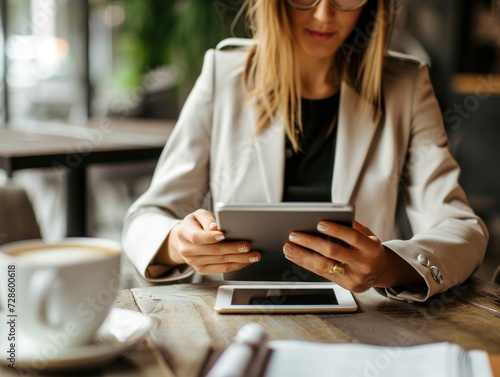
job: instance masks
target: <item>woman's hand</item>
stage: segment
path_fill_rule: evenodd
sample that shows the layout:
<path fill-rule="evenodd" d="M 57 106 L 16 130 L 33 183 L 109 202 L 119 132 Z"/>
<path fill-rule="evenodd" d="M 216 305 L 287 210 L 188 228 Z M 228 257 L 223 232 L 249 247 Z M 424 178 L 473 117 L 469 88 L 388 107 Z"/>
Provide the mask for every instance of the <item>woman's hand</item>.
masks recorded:
<path fill-rule="evenodd" d="M 164 258 L 156 258 L 157 262 L 169 265 L 174 265 L 187 264 L 192 266 L 198 273 L 202 274 L 223 273 L 241 269 L 260 260 L 260 253 L 255 251 L 250 251 L 250 243 L 245 241 L 233 242 L 222 242 L 225 238 L 224 232 L 218 230 L 214 215 L 206 210 L 199 209 L 185 217 L 182 222 L 173 227 L 166 241 L 167 250 L 163 254 Z"/>
<path fill-rule="evenodd" d="M 317 227 L 319 232 L 346 242 L 350 247 L 343 246 L 313 235 L 296 232 L 291 233 L 283 251 L 287 259 L 354 292 L 362 292 L 372 287 L 390 287 L 423 281 L 419 274 L 410 265 L 391 250 L 385 247 L 377 237 L 366 227 L 358 222 L 354 223 L 353 228 L 331 222 L 321 221 Z"/>

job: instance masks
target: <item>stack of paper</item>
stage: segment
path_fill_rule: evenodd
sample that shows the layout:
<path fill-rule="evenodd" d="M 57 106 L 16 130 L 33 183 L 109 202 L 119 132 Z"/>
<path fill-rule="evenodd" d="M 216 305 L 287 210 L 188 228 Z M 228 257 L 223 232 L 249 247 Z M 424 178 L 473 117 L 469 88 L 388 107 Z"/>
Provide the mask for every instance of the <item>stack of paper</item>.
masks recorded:
<path fill-rule="evenodd" d="M 467 351 L 455 344 L 443 343 L 404 347 L 394 346 L 389 347 L 358 344 L 334 344 L 289 340 L 268 341 L 264 330 L 258 324 L 249 324 L 242 328 L 233 342 L 219 358 L 206 377 L 251 377 L 255 376 L 274 377 L 303 377 L 307 376 L 358 377 L 493 377 L 487 353 L 479 350 Z"/>
<path fill-rule="evenodd" d="M 449 343 L 438 343 L 426 345 L 407 347 L 386 347 L 357 344 L 328 344 L 298 341 L 281 340 L 269 342 L 268 346 L 273 350 L 267 366 L 264 376 L 268 377 L 281 376 L 293 377 L 310 376 L 387 377 L 493 377 L 490 367 L 487 353 L 482 351 L 466 351 L 457 345 Z"/>

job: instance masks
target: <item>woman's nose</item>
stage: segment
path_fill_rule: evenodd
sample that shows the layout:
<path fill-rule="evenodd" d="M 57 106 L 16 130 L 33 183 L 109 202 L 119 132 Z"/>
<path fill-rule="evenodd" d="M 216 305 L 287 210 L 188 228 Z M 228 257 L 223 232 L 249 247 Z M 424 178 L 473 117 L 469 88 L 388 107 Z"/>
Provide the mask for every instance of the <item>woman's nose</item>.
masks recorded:
<path fill-rule="evenodd" d="M 314 14 L 315 18 L 321 21 L 325 21 L 332 18 L 336 12 L 335 8 L 331 5 L 329 0 L 321 0 L 315 8 L 314 10 Z"/>

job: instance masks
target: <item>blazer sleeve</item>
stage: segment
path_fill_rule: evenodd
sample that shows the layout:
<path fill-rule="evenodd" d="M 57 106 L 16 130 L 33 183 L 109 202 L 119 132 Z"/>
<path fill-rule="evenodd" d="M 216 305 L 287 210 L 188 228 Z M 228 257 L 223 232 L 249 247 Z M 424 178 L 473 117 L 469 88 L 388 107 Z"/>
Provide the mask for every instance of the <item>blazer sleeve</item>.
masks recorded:
<path fill-rule="evenodd" d="M 460 169 L 450 151 L 446 132 L 443 125 L 441 112 L 434 94 L 426 65 L 420 64 L 414 79 L 410 138 L 405 166 L 402 176 L 402 186 L 406 211 L 412 229 L 413 237 L 408 240 L 393 240 L 384 243 L 414 267 L 425 280 L 425 286 L 405 287 L 397 287 L 384 290 L 389 297 L 414 301 L 424 301 L 434 294 L 444 291 L 463 282 L 478 268 L 484 256 L 488 239 L 488 232 L 484 223 L 470 208 L 465 194 L 458 182 Z"/>
<path fill-rule="evenodd" d="M 203 206 L 208 189 L 208 171 L 214 87 L 214 50 L 209 50 L 205 55 L 202 71 L 183 107 L 177 123 L 160 157 L 149 188 L 129 209 L 125 217 L 122 238 L 124 251 L 142 277 L 151 282 L 166 282 L 186 278 L 194 273 L 194 269 L 186 265 L 174 268 L 153 265 L 152 262 L 174 225 L 178 223 L 188 214 Z"/>

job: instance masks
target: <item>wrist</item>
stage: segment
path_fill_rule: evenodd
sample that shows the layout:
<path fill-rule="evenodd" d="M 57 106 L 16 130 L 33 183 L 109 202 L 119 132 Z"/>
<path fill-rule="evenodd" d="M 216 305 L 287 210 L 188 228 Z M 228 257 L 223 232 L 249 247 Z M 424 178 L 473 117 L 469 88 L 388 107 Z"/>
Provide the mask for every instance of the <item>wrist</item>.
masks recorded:
<path fill-rule="evenodd" d="M 387 288 L 423 282 L 423 278 L 421 276 L 413 267 L 413 266 L 391 249 L 383 245 L 387 256 L 386 263 L 386 269 L 381 277 L 381 281 L 374 286 L 381 288 Z"/>
<path fill-rule="evenodd" d="M 171 230 L 164 242 L 160 248 L 155 259 L 156 263 L 170 266 L 174 266 L 181 265 L 186 263 L 180 255 L 178 251 L 178 240 L 177 229 L 178 225 L 175 225 Z"/>

